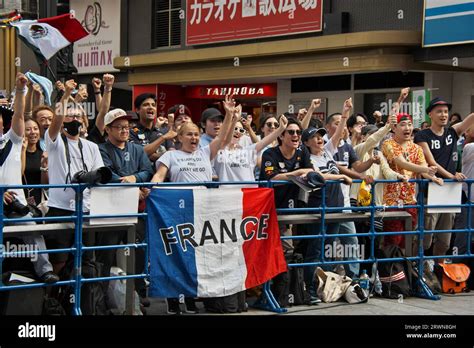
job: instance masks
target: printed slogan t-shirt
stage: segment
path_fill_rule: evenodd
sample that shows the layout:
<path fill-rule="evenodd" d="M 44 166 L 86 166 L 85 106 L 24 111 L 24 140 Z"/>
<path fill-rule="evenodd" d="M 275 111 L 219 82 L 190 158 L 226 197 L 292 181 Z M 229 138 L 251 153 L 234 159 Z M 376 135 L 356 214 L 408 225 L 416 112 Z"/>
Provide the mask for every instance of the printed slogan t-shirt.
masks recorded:
<path fill-rule="evenodd" d="M 170 151 L 167 152 L 162 155 L 157 162 L 156 166 L 158 169 L 160 162 L 168 168 L 171 182 L 197 182 L 212 181 L 212 167 L 210 159 L 210 146 L 206 146 L 192 153 L 185 152 L 180 150 Z"/>

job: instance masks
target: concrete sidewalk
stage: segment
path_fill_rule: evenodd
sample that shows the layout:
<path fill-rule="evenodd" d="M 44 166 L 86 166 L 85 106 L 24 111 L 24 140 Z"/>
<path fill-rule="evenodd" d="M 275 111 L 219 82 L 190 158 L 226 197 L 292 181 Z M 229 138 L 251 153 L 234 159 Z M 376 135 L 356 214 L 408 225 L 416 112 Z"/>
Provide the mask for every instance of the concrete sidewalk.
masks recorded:
<path fill-rule="evenodd" d="M 351 305 L 344 301 L 332 303 L 323 303 L 313 306 L 296 306 L 288 309 L 288 313 L 283 315 L 340 315 L 344 316 L 351 315 L 474 315 L 474 292 L 454 295 L 442 295 L 440 300 L 436 301 L 418 298 L 407 298 L 402 301 L 380 298 L 370 298 L 368 303 Z M 166 303 L 164 299 L 151 299 L 151 306 L 146 309 L 148 315 L 166 315 Z M 279 315 L 276 313 L 255 309 L 250 307 L 248 312 L 237 314 L 227 314 L 230 315 Z M 197 303 L 203 315 L 213 315 L 211 314 L 206 314 L 201 303 Z"/>

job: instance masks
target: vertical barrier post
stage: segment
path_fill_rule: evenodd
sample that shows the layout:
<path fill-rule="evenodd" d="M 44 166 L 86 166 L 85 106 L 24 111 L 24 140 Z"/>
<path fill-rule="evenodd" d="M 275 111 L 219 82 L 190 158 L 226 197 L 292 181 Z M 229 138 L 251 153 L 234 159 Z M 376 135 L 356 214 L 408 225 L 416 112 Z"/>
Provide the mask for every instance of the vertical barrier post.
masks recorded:
<path fill-rule="evenodd" d="M 417 230 L 418 234 L 418 255 L 417 259 L 418 265 L 418 278 L 416 286 L 416 292 L 418 297 L 425 298 L 433 300 L 439 300 L 442 298 L 438 295 L 434 295 L 431 290 L 423 280 L 424 268 L 423 262 L 424 258 L 424 250 L 423 246 L 424 236 L 424 217 L 425 213 L 424 196 L 424 190 L 428 181 L 424 179 L 417 181 L 420 187 L 419 191 L 419 195 L 417 205 L 419 207 L 418 216 L 418 226 Z"/>
<path fill-rule="evenodd" d="M 326 260 L 324 255 L 325 247 L 324 249 L 326 238 L 325 218 L 326 210 L 326 202 L 325 204 L 326 196 L 326 185 L 322 185 L 321 200 L 321 219 L 320 232 L 322 237 L 321 240 L 321 258 L 323 265 Z"/>
<path fill-rule="evenodd" d="M 472 251 L 471 249 L 471 245 L 472 225 L 472 204 L 471 199 L 472 181 L 470 181 L 466 184 L 468 184 L 468 200 L 467 198 L 468 204 L 468 208 L 467 206 L 468 211 L 467 218 L 468 218 L 467 225 L 468 230 L 467 237 L 467 249 L 466 254 L 470 256 Z"/>
<path fill-rule="evenodd" d="M 271 291 L 270 282 L 272 281 L 268 281 L 263 284 L 263 295 L 254 303 L 253 307 L 262 309 L 267 310 L 278 313 L 283 313 L 287 312 L 287 308 L 281 308 L 279 304 L 274 297 Z M 273 183 L 269 179 L 266 183 L 267 188 L 273 188 Z"/>
<path fill-rule="evenodd" d="M 0 189 L 1 198 L 0 207 L 0 214 L 1 218 L 0 225 L 0 246 L 2 246 L 3 244 L 3 237 L 4 217 L 5 217 L 4 212 L 4 206 L 3 199 L 5 191 L 5 187 L 1 186 Z M 3 286 L 2 276 L 1 275 L 3 274 L 3 270 L 4 248 L 0 247 L 0 286 Z"/>
<path fill-rule="evenodd" d="M 75 209 L 76 216 L 75 223 L 75 238 L 74 271 L 75 269 L 74 276 L 75 280 L 74 289 L 74 304 L 73 315 L 82 315 L 80 306 L 81 300 L 81 291 L 82 281 L 81 283 L 82 275 L 82 234 L 83 212 L 83 191 L 85 187 L 83 184 L 80 184 L 74 188 L 76 192 Z"/>
<path fill-rule="evenodd" d="M 370 259 L 373 260 L 375 259 L 375 241 L 376 237 L 375 232 L 375 203 L 374 205 L 375 197 L 375 185 L 378 183 L 375 180 L 371 187 L 371 200 L 370 215 L 371 213 L 370 220 L 370 232 L 369 230 L 370 236 Z M 373 274 L 374 278 L 375 280 L 375 274 L 374 276 Z"/>

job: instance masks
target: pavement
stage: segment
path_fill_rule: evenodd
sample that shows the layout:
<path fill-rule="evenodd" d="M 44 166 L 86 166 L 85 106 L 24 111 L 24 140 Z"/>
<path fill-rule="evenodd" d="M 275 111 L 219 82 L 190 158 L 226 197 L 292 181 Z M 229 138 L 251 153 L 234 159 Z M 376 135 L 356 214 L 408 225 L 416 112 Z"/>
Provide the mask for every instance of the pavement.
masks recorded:
<path fill-rule="evenodd" d="M 332 303 L 322 303 L 311 306 L 296 306 L 289 308 L 287 313 L 282 315 L 331 315 L 337 316 L 360 315 L 418 315 L 422 316 L 429 315 L 474 315 L 474 292 L 451 295 L 441 295 L 441 300 L 431 300 L 413 297 L 397 300 L 374 297 L 370 298 L 367 303 L 357 304 L 349 304 L 344 301 Z M 147 315 L 166 315 L 166 303 L 164 299 L 150 298 L 151 306 L 146 309 Z M 246 301 L 250 304 L 247 312 L 227 315 L 241 315 L 245 316 L 258 315 L 281 315 L 280 314 L 253 308 L 250 306 L 256 298 L 251 298 Z M 185 315 L 214 315 L 205 312 L 201 302 L 196 303 L 201 312 L 200 314 L 182 314 Z"/>

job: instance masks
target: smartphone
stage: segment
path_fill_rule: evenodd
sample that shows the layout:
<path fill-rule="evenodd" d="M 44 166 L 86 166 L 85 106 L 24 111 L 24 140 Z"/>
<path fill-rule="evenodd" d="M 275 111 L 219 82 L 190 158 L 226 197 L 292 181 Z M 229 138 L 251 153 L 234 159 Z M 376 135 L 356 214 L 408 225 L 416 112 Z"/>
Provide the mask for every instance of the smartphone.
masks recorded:
<path fill-rule="evenodd" d="M 243 119 L 247 119 L 248 115 L 248 113 L 247 112 L 243 112 L 242 111 L 241 116 Z"/>
<path fill-rule="evenodd" d="M 378 150 L 377 149 L 373 149 L 373 156 L 377 156 L 378 154 Z"/>

